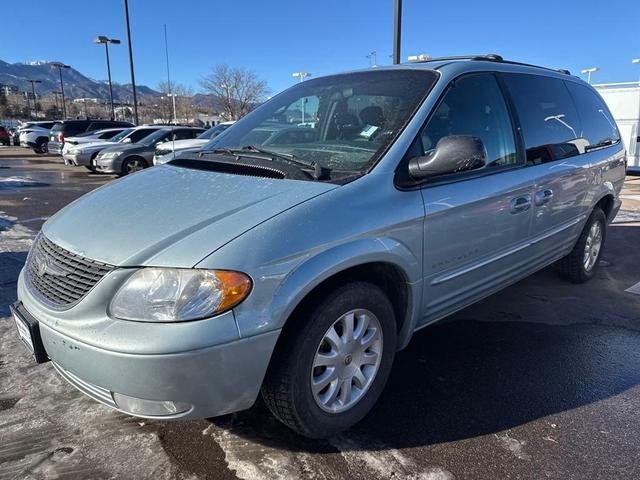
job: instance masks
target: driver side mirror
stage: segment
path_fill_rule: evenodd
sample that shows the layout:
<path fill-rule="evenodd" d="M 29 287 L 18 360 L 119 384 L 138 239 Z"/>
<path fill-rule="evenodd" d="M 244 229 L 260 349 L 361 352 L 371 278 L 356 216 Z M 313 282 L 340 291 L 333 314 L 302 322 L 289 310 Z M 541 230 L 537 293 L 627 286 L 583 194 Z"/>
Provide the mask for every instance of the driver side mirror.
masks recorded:
<path fill-rule="evenodd" d="M 486 163 L 486 153 L 483 143 L 479 138 L 467 135 L 452 135 L 441 138 L 434 149 L 430 151 L 425 155 L 411 158 L 408 167 L 410 176 L 415 180 L 422 180 L 433 176 L 477 169 L 484 167 Z"/>
<path fill-rule="evenodd" d="M 130 137 L 125 138 L 122 142 L 125 143 L 132 143 L 132 141 Z"/>

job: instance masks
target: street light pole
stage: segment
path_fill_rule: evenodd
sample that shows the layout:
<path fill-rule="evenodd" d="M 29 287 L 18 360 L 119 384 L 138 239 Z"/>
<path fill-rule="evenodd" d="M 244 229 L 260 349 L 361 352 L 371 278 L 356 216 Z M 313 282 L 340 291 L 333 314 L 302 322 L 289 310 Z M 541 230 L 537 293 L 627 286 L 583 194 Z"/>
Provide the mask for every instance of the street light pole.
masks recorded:
<path fill-rule="evenodd" d="M 599 68 L 597 67 L 589 67 L 591 68 L 586 68 L 581 70 L 581 73 L 587 75 L 587 81 L 590 85 L 591 83 L 591 77 L 592 73 L 599 71 Z"/>
<path fill-rule="evenodd" d="M 26 80 L 31 83 L 34 103 L 34 108 L 36 120 L 38 116 L 38 107 L 37 100 L 35 92 L 35 84 L 38 83 L 42 83 L 42 81 L 41 80 L 37 80 L 29 79 L 30 80 Z"/>
<path fill-rule="evenodd" d="M 113 97 L 112 84 L 110 68 L 110 62 L 108 44 L 111 43 L 116 45 L 122 43 L 117 39 L 109 39 L 108 37 L 100 35 L 93 41 L 97 44 L 104 44 L 105 46 L 107 64 L 108 74 L 109 91 L 110 95 L 111 113 L 111 119 L 114 120 L 115 118 L 114 100 Z"/>
<path fill-rule="evenodd" d="M 173 108 L 173 117 L 174 123 L 178 124 L 177 123 L 176 104 L 176 103 L 175 99 L 176 95 L 175 93 L 168 93 L 167 96 L 172 98 Z"/>
<path fill-rule="evenodd" d="M 294 72 L 291 77 L 295 77 L 299 78 L 299 82 L 302 83 L 306 77 L 310 77 L 312 74 L 308 72 L 301 71 L 299 72 Z M 305 98 L 301 98 L 301 118 L 303 124 L 305 121 Z"/>
<path fill-rule="evenodd" d="M 63 119 L 66 119 L 67 115 L 66 110 L 66 105 L 64 92 L 64 88 L 62 74 L 62 69 L 69 69 L 70 67 L 71 66 L 67 65 L 61 63 L 57 62 L 52 64 L 53 67 L 58 69 L 59 71 L 60 84 L 61 88 L 61 92 L 63 111 Z"/>
<path fill-rule="evenodd" d="M 401 32 L 402 10 L 402 0 L 395 0 L 394 7 L 394 28 L 393 51 L 393 64 L 400 64 L 401 44 Z"/>
<path fill-rule="evenodd" d="M 128 4 L 128 0 L 124 0 L 125 13 L 126 23 L 128 42 L 129 58 L 131 79 L 133 95 L 134 112 L 135 120 L 136 126 L 139 122 L 137 103 L 136 87 L 135 82 L 134 68 L 132 47 L 130 25 Z"/>

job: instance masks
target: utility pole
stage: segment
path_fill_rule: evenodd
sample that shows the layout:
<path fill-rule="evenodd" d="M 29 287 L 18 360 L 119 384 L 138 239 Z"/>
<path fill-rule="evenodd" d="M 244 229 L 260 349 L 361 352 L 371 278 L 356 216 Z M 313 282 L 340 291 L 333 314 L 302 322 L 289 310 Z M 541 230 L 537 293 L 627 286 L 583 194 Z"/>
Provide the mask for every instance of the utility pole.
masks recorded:
<path fill-rule="evenodd" d="M 167 82 L 167 91 L 168 89 L 167 96 L 172 97 L 173 101 L 173 116 L 175 122 L 176 116 L 175 99 L 175 95 L 172 95 L 169 64 L 168 44 L 167 37 L 167 27 L 164 23 L 164 32 L 165 52 L 166 60 Z M 169 122 L 171 124 L 171 118 Z"/>
<path fill-rule="evenodd" d="M 395 0 L 394 17 L 394 27 L 393 50 L 393 64 L 400 64 L 401 46 L 401 31 L 402 9 L 402 0 Z"/>
<path fill-rule="evenodd" d="M 36 95 L 35 90 L 35 84 L 38 83 L 42 83 L 42 81 L 41 80 L 37 80 L 29 79 L 30 80 L 26 80 L 31 83 L 32 89 L 32 93 L 34 102 L 34 106 L 35 116 L 37 120 L 38 114 L 38 107 Z"/>
<path fill-rule="evenodd" d="M 54 67 L 58 69 L 59 71 L 60 84 L 61 88 L 61 92 L 63 112 L 63 119 L 66 119 L 67 115 L 66 110 L 66 105 L 64 91 L 64 87 L 62 75 L 62 69 L 69 69 L 70 67 L 71 66 L 67 65 L 61 63 L 58 62 L 50 64 Z"/>
<path fill-rule="evenodd" d="M 129 15 L 128 0 L 124 0 L 125 11 L 126 23 L 128 42 L 129 58 L 131 79 L 133 95 L 134 113 L 135 120 L 134 124 L 138 125 L 139 121 L 137 104 L 137 100 L 135 80 L 134 67 L 132 47 L 131 37 L 130 22 Z"/>

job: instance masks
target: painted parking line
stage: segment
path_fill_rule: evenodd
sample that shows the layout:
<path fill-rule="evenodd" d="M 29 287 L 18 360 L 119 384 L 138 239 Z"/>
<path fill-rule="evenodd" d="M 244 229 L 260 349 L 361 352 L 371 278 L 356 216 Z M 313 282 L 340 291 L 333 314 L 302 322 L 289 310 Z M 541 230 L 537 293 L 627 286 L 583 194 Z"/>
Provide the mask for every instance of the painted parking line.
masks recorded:
<path fill-rule="evenodd" d="M 640 295 L 640 282 L 639 282 L 625 290 L 627 292 L 635 294 Z"/>

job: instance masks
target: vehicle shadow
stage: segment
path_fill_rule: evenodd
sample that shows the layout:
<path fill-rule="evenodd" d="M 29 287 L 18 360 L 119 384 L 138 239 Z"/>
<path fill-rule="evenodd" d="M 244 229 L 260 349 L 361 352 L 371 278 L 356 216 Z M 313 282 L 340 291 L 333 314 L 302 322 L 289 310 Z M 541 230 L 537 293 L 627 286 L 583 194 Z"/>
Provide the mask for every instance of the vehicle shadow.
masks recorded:
<path fill-rule="evenodd" d="M 452 316 L 450 320 L 426 328 L 416 334 L 407 348 L 397 354 L 389 382 L 376 406 L 364 420 L 343 435 L 359 440 L 340 444 L 369 450 L 414 447 L 466 439 L 494 433 L 614 396 L 640 383 L 640 297 L 623 291 L 638 281 L 632 246 L 640 240 L 640 227 L 628 225 L 611 227 L 602 267 L 595 278 L 585 285 L 574 285 L 559 278 L 552 268 L 546 269 Z M 253 409 L 209 421 L 242 437 L 277 448 L 295 451 L 323 452 L 332 441 L 312 441 L 298 436 L 273 419 L 261 401 Z"/>
<path fill-rule="evenodd" d="M 19 274 L 26 260 L 27 252 L 0 252 L 0 317 L 10 316 L 9 305 L 16 300 L 16 285 Z"/>

